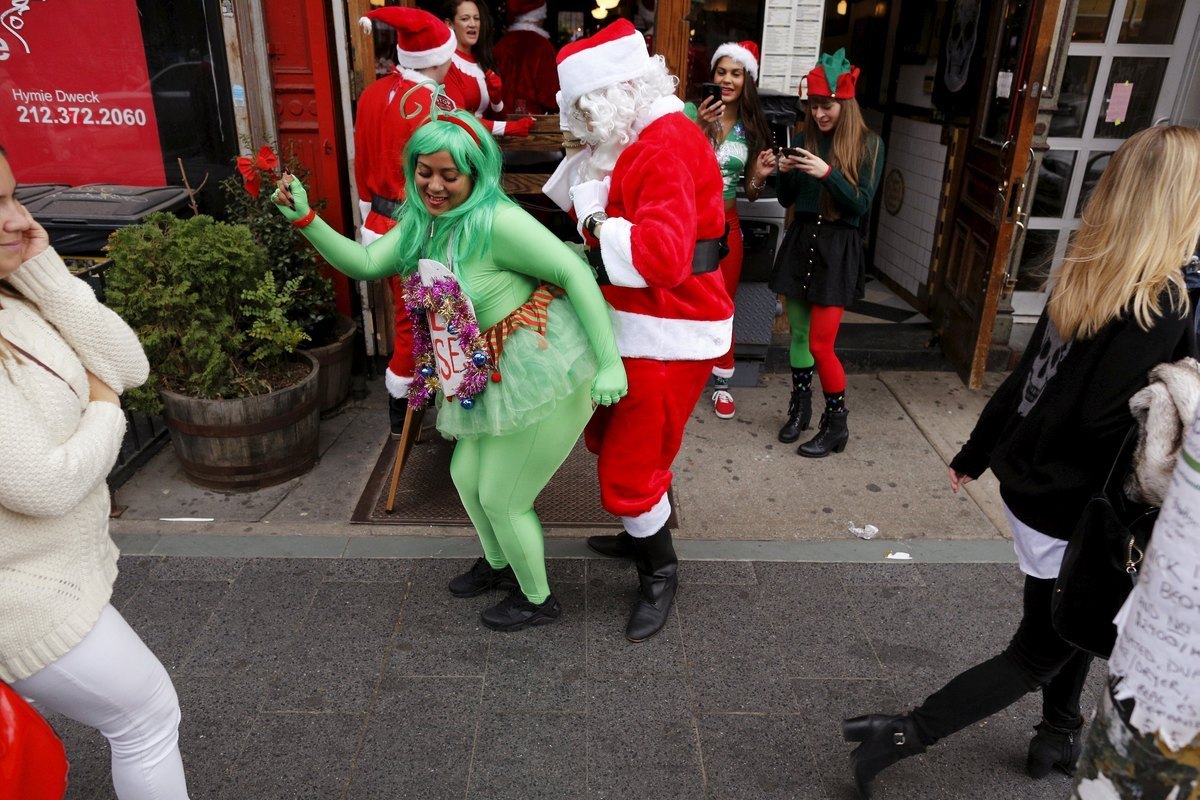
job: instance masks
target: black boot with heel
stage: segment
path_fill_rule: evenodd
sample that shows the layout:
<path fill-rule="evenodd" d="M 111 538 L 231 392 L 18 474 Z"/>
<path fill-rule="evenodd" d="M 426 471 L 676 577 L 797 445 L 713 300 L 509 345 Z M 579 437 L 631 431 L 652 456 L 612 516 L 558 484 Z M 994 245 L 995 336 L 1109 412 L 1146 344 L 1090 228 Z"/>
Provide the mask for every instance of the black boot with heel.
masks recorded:
<path fill-rule="evenodd" d="M 874 714 L 843 720 L 842 733 L 845 741 L 861 743 L 850 755 L 851 766 L 857 789 L 863 800 L 869 800 L 872 796 L 872 782 L 878 773 L 904 758 L 922 753 L 926 750 L 910 717 Z"/>
<path fill-rule="evenodd" d="M 595 535 L 587 538 L 586 543 L 589 548 L 599 554 L 609 558 L 630 559 L 634 558 L 635 553 L 633 545 L 633 537 L 624 530 L 614 535 Z"/>
<path fill-rule="evenodd" d="M 1055 768 L 1069 775 L 1073 775 L 1082 751 L 1080 736 L 1082 725 L 1074 728 L 1060 728 L 1044 720 L 1034 727 L 1036 732 L 1029 745 L 1026 770 L 1028 776 L 1035 779 L 1045 778 Z"/>
<path fill-rule="evenodd" d="M 802 369 L 792 368 L 792 390 L 789 402 L 787 420 L 779 432 L 778 439 L 781 443 L 789 444 L 798 440 L 801 431 L 809 428 L 811 420 L 812 409 L 811 404 L 811 386 L 813 367 Z"/>

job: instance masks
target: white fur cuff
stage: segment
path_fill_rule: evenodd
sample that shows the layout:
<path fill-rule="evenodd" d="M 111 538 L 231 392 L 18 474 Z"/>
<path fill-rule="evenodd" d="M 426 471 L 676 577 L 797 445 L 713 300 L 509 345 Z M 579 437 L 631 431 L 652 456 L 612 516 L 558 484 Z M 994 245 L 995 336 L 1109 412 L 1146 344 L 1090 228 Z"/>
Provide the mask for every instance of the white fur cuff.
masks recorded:
<path fill-rule="evenodd" d="M 621 517 L 626 532 L 635 538 L 647 538 L 654 535 L 663 528 L 670 516 L 671 508 L 668 495 L 664 494 L 649 511 L 634 517 Z"/>
<path fill-rule="evenodd" d="M 394 373 L 390 368 L 385 371 L 385 386 L 390 396 L 399 399 L 407 397 L 407 393 L 410 385 L 413 379 L 411 376 L 407 377 L 402 377 Z"/>
<path fill-rule="evenodd" d="M 599 238 L 603 263 L 612 285 L 633 288 L 645 288 L 649 285 L 633 264 L 631 235 L 633 224 L 624 218 L 614 217 L 602 223 L 599 228 Z"/>

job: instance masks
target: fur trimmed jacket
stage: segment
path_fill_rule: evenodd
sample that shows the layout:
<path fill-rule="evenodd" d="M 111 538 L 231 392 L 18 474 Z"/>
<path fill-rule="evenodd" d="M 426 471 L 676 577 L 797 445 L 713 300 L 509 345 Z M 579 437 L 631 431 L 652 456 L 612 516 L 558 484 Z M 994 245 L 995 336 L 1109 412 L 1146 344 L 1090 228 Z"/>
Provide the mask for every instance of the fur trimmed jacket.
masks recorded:
<path fill-rule="evenodd" d="M 1139 427 L 1137 444 L 1131 468 L 1125 484 L 1126 494 L 1133 500 L 1155 506 L 1162 504 L 1171 481 L 1177 457 L 1200 400 L 1200 363 L 1191 357 L 1158 365 L 1149 374 L 1149 385 L 1137 392 L 1129 401 L 1130 410 Z"/>

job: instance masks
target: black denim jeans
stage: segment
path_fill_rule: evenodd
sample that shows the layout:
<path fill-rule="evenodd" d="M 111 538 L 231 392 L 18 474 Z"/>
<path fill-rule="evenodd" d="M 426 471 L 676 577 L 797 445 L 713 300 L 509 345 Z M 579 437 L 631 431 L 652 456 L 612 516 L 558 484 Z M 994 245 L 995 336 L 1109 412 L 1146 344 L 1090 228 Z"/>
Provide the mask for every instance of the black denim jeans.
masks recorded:
<path fill-rule="evenodd" d="M 928 698 L 911 714 L 923 743 L 927 746 L 967 726 L 984 719 L 1014 703 L 1027 693 L 1041 687 L 1043 696 L 1043 718 L 1052 725 L 1073 730 L 1081 725 L 1080 698 L 1092 657 L 1063 640 L 1054 630 L 1051 621 L 1051 605 L 1055 580 L 1026 577 L 1024 588 L 1024 611 L 1019 627 L 1006 649 L 1000 654 L 960 674 Z"/>

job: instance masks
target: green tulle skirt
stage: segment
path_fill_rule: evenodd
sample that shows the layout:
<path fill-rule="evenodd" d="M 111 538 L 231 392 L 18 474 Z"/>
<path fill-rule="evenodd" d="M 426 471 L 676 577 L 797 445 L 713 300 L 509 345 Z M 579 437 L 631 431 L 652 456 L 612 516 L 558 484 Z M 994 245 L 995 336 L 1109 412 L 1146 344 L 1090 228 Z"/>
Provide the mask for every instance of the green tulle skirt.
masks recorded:
<path fill-rule="evenodd" d="M 516 432 L 547 418 L 560 400 L 573 393 L 583 384 L 591 382 L 597 371 L 597 362 L 579 318 L 567 298 L 557 298 L 550 302 L 547 311 L 547 333 L 545 337 L 530 328 L 522 327 L 512 332 L 505 342 L 498 366 L 501 381 L 489 383 L 487 389 L 475 397 L 474 407 L 468 410 L 438 394 L 437 430 L 449 439 L 484 436 L 501 436 Z"/>

